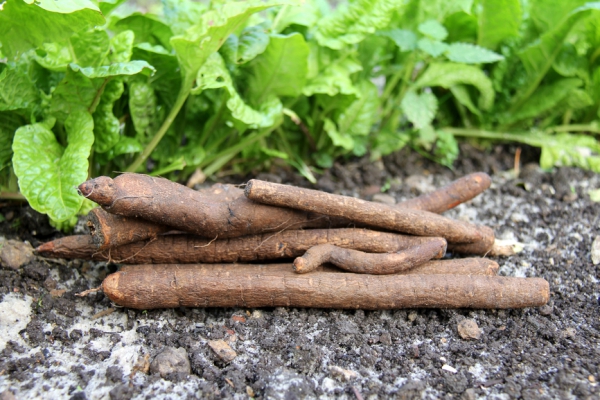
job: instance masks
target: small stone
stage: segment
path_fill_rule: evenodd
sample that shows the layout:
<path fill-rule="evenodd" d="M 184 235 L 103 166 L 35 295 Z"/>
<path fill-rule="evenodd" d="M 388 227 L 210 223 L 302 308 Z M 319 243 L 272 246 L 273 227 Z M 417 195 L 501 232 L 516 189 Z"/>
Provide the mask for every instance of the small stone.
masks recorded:
<path fill-rule="evenodd" d="M 345 381 L 350 381 L 350 380 L 358 378 L 358 373 L 352 370 L 350 370 L 344 369 L 338 366 L 330 366 L 329 369 L 332 375 L 336 377 L 340 378 Z"/>
<path fill-rule="evenodd" d="M 592 244 L 591 251 L 591 258 L 594 265 L 596 265 L 600 263 L 600 236 L 596 236 Z"/>
<path fill-rule="evenodd" d="M 56 289 L 57 285 L 57 282 L 53 279 L 51 277 L 47 277 L 45 281 L 44 282 L 44 287 L 48 290 Z"/>
<path fill-rule="evenodd" d="M 244 316 L 238 315 L 234 315 L 233 314 L 232 319 L 234 322 L 244 323 L 246 322 L 246 318 Z"/>
<path fill-rule="evenodd" d="M 65 289 L 54 289 L 50 290 L 50 295 L 54 298 L 58 298 L 63 296 L 66 291 Z"/>
<path fill-rule="evenodd" d="M 464 339 L 479 339 L 481 335 L 481 331 L 476 322 L 472 319 L 465 319 L 461 321 L 457 325 L 459 335 Z"/>
<path fill-rule="evenodd" d="M 238 355 L 225 341 L 221 340 L 214 340 L 208 342 L 209 347 L 214 351 L 217 356 L 227 363 L 231 362 Z"/>
<path fill-rule="evenodd" d="M 561 332 L 562 336 L 566 338 L 572 338 L 576 336 L 576 331 L 574 328 L 570 327 L 568 328 L 567 328 Z"/>
<path fill-rule="evenodd" d="M 476 392 L 474 388 L 469 388 L 463 393 L 462 398 L 464 400 L 476 400 L 477 398 L 477 396 Z"/>
<path fill-rule="evenodd" d="M 4 240 L 0 241 L 0 265 L 16 270 L 28 263 L 33 259 L 33 248 L 29 243 L 10 239 L 11 240 Z"/>
<path fill-rule="evenodd" d="M 552 314 L 553 310 L 553 306 L 549 305 L 545 305 L 539 308 L 539 313 L 542 315 L 547 316 Z"/>
<path fill-rule="evenodd" d="M 442 369 L 452 373 L 457 373 L 457 370 L 454 368 L 446 364 L 445 363 L 442 367 Z"/>
<path fill-rule="evenodd" d="M 562 200 L 567 203 L 571 203 L 578 199 L 578 195 L 576 192 L 572 192 L 564 196 Z"/>
<path fill-rule="evenodd" d="M 166 347 L 163 351 L 156 356 L 150 365 L 150 371 L 153 373 L 159 373 L 161 377 L 165 377 L 171 373 L 180 373 L 191 374 L 191 367 L 186 350 L 182 348 Z"/>
<path fill-rule="evenodd" d="M 255 393 L 252 387 L 248 386 L 246 386 L 246 392 L 249 397 L 253 398 L 255 397 Z"/>
<path fill-rule="evenodd" d="M 588 379 L 591 383 L 595 383 L 596 381 L 595 377 L 593 375 L 589 375 L 588 378 Z"/>
<path fill-rule="evenodd" d="M 379 337 L 379 342 L 385 345 L 391 345 L 392 343 L 391 335 L 389 333 L 385 332 Z"/>
<path fill-rule="evenodd" d="M 373 194 L 372 201 L 375 202 L 390 205 L 395 205 L 396 203 L 396 199 L 392 196 L 388 194 L 381 193 Z"/>
<path fill-rule="evenodd" d="M 8 390 L 6 390 L 0 394 L 0 400 L 16 400 L 16 398 L 14 394 L 10 391 Z"/>
<path fill-rule="evenodd" d="M 408 317 L 409 321 L 413 322 L 417 317 L 418 316 L 417 312 L 413 311 L 409 313 Z"/>

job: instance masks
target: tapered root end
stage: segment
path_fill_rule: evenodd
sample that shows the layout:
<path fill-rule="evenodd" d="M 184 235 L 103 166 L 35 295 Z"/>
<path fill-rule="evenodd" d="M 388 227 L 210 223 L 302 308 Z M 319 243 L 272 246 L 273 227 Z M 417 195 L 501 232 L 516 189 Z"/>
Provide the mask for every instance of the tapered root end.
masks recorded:
<path fill-rule="evenodd" d="M 50 254 L 54 251 L 55 247 L 55 243 L 52 241 L 43 244 L 37 247 L 36 247 L 34 251 L 39 255 L 46 256 L 44 255 Z"/>
<path fill-rule="evenodd" d="M 297 257 L 294 261 L 293 263 L 293 267 L 295 272 L 300 274 L 310 272 L 307 263 L 305 259 L 301 257 Z"/>
<path fill-rule="evenodd" d="M 246 184 L 244 191 L 245 196 L 248 198 L 252 197 L 251 196 L 251 193 L 252 187 L 254 180 L 249 180 Z"/>
<path fill-rule="evenodd" d="M 122 272 L 117 272 L 107 276 L 104 280 L 102 284 L 102 289 L 105 294 L 110 300 L 118 305 L 123 305 L 125 297 L 124 293 L 119 290 L 119 282 Z"/>
<path fill-rule="evenodd" d="M 472 179 L 476 182 L 478 187 L 482 189 L 482 191 L 486 190 L 487 189 L 491 186 L 491 177 L 487 174 L 483 172 L 479 172 L 471 174 Z"/>
<path fill-rule="evenodd" d="M 499 268 L 499 264 L 496 262 L 492 260 L 487 260 L 487 275 L 492 276 L 497 275 Z"/>
<path fill-rule="evenodd" d="M 81 195 L 103 206 L 110 206 L 114 200 L 117 190 L 112 179 L 110 177 L 102 176 L 97 178 L 89 180 L 79 185 L 78 190 Z"/>

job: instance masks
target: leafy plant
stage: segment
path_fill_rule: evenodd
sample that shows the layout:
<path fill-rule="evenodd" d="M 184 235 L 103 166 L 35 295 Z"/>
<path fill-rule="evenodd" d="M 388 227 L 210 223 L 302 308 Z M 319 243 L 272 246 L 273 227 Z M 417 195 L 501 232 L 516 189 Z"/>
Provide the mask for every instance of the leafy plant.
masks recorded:
<path fill-rule="evenodd" d="M 451 167 L 458 154 L 457 138 L 484 141 L 512 141 L 542 148 L 541 166 L 574 165 L 600 172 L 600 145 L 594 135 L 600 133 L 600 3 L 570 0 L 549 5 L 547 1 L 491 0 L 356 0 L 333 7 L 320 0 L 251 1 L 198 3 L 187 0 L 165 0 L 149 13 L 130 12 L 122 0 L 96 1 L 88 0 L 8 0 L 0 1 L 0 197 L 25 197 L 36 210 L 46 213 L 58 227 L 68 227 L 76 214 L 92 206 L 77 195 L 75 186 L 88 177 L 131 170 L 183 180 L 193 174 L 210 176 L 223 169 L 244 172 L 282 162 L 293 166 L 309 180 L 340 157 L 370 153 L 373 159 L 408 146 Z"/>

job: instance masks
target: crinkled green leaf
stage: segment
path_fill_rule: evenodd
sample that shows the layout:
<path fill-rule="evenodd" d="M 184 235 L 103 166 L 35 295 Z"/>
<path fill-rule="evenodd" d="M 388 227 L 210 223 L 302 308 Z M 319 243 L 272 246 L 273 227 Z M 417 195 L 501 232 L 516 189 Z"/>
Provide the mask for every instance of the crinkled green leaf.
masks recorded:
<path fill-rule="evenodd" d="M 14 112 L 0 112 L 0 171 L 9 164 L 12 158 L 12 144 L 15 131 L 24 124 L 22 118 Z"/>
<path fill-rule="evenodd" d="M 338 128 L 340 132 L 354 136 L 360 135 L 364 136 L 369 134 L 376 119 L 379 105 L 379 96 L 377 88 L 372 82 L 364 80 L 358 83 L 357 87 L 361 95 L 358 99 L 354 100 L 340 115 L 338 119 Z"/>
<path fill-rule="evenodd" d="M 28 109 L 34 106 L 39 99 L 39 93 L 29 76 L 23 71 L 14 67 L 9 66 L 0 73 L 0 111 L 23 109 Z"/>
<path fill-rule="evenodd" d="M 478 19 L 478 45 L 492 49 L 495 49 L 499 43 L 510 37 L 518 37 L 522 16 L 521 4 L 520 0 L 481 0 L 481 12 Z"/>
<path fill-rule="evenodd" d="M 295 33 L 290 35 L 272 35 L 268 46 L 264 52 L 253 61 L 249 68 L 248 89 L 247 95 L 253 105 L 257 105 L 270 96 L 290 96 L 295 97 L 300 95 L 306 82 L 309 48 L 301 34 Z"/>
<path fill-rule="evenodd" d="M 134 34 L 134 44 L 147 43 L 151 45 L 160 45 L 169 50 L 171 49 L 170 38 L 174 35 L 171 27 L 163 22 L 157 17 L 151 14 L 134 13 L 117 21 L 114 25 L 114 29 L 119 32 L 128 31 L 132 31 Z"/>
<path fill-rule="evenodd" d="M 13 144 L 13 167 L 18 179 L 20 191 L 27 199 L 31 207 L 39 212 L 48 214 L 52 220 L 60 222 L 69 219 L 75 215 L 81 207 L 84 198 L 77 193 L 77 186 L 88 178 L 88 160 L 94 139 L 93 130 L 93 118 L 86 112 L 77 112 L 70 115 L 65 122 L 65 128 L 68 143 L 66 148 L 60 145 L 51 129 L 53 121 L 23 126 L 16 131 Z"/>
<path fill-rule="evenodd" d="M 100 79 L 92 80 L 80 73 L 68 68 L 64 77 L 57 86 L 52 95 L 50 106 L 50 112 L 61 121 L 65 121 L 70 114 L 79 111 L 88 111 L 92 105 L 97 96 L 101 96 L 105 83 L 105 79 Z"/>
<path fill-rule="evenodd" d="M 167 106 L 171 108 L 175 101 L 181 84 L 181 78 L 178 61 L 175 55 L 170 53 L 160 45 L 152 46 L 147 43 L 143 43 L 134 47 L 132 59 L 144 60 L 157 69 L 156 73 L 150 77 L 150 82 Z"/>
<path fill-rule="evenodd" d="M 146 143 L 148 137 L 156 131 L 159 122 L 157 118 L 157 99 L 153 88 L 148 82 L 142 81 L 134 81 L 129 86 L 129 110 L 136 133 L 136 137 L 140 143 Z"/>
<path fill-rule="evenodd" d="M 327 118 L 324 120 L 324 124 L 323 128 L 335 146 L 341 147 L 347 150 L 352 150 L 354 146 L 354 140 L 349 134 L 345 133 L 339 132 L 334 122 L 331 119 Z"/>
<path fill-rule="evenodd" d="M 110 40 L 110 53 L 108 57 L 108 62 L 112 64 L 113 63 L 124 63 L 130 61 L 133 51 L 134 35 L 133 31 L 127 30 L 113 36 Z"/>
<path fill-rule="evenodd" d="M 412 90 L 409 90 L 402 100 L 401 107 L 408 120 L 418 129 L 430 126 L 437 112 L 438 102 L 434 94 L 426 91 L 419 94 Z"/>
<path fill-rule="evenodd" d="M 189 82 L 194 78 L 201 67 L 211 55 L 219 49 L 227 37 L 242 25 L 247 18 L 254 13 L 279 3 L 271 2 L 247 1 L 249 2 L 228 2 L 221 7 L 204 13 L 199 21 L 188 29 L 181 35 L 171 37 L 171 43 L 176 52 L 184 81 Z"/>
<path fill-rule="evenodd" d="M 543 114 L 554 107 L 569 94 L 570 91 L 581 86 L 581 80 L 576 78 L 566 78 L 557 81 L 552 84 L 539 87 L 533 95 L 522 106 L 518 111 L 510 114 L 505 118 L 505 122 L 509 123 L 529 118 L 533 118 Z"/>
<path fill-rule="evenodd" d="M 428 19 L 434 19 L 443 20 L 450 15 L 461 11 L 467 14 L 471 14 L 471 11 L 473 0 L 428 0 L 418 2 L 419 8 L 419 21 L 424 21 Z"/>
<path fill-rule="evenodd" d="M 468 64 L 491 63 L 503 60 L 503 56 L 485 48 L 475 45 L 467 43 L 453 43 L 448 46 L 446 53 L 447 58 L 452 61 Z"/>
<path fill-rule="evenodd" d="M 255 109 L 246 103 L 241 97 L 233 85 L 232 79 L 228 71 L 222 58 L 219 53 L 213 53 L 204 65 L 198 72 L 196 80 L 196 87 L 192 89 L 192 94 L 197 94 L 206 90 L 224 88 L 228 94 L 228 98 L 226 104 L 233 118 L 253 128 L 264 127 L 268 127 L 274 125 L 276 115 L 282 113 L 282 108 L 281 104 L 276 97 L 270 96 Z"/>
<path fill-rule="evenodd" d="M 453 95 L 459 102 L 461 104 L 474 114 L 481 116 L 481 112 L 479 110 L 472 101 L 471 97 L 467 89 L 464 85 L 455 85 L 450 87 L 450 89 Z"/>
<path fill-rule="evenodd" d="M 552 66 L 556 72 L 565 77 L 578 77 L 588 82 L 590 78 L 589 71 L 589 63 L 587 57 L 578 55 L 575 46 L 569 43 L 565 43 L 556 58 Z"/>
<path fill-rule="evenodd" d="M 321 19 L 315 27 L 314 32 L 315 37 L 320 45 L 335 49 L 340 49 L 346 45 L 358 43 L 364 39 L 367 35 L 372 34 L 378 30 L 386 28 L 389 24 L 395 10 L 402 6 L 403 2 L 399 0 L 358 0 L 351 3 L 341 3 L 333 13 Z"/>
<path fill-rule="evenodd" d="M 68 42 L 64 42 L 62 43 L 45 43 L 41 45 L 41 47 L 36 50 L 35 57 L 36 61 L 43 67 L 50 70 L 62 72 L 66 71 L 68 64 L 72 62 L 72 58 Z"/>
<path fill-rule="evenodd" d="M 563 133 L 552 136 L 547 135 L 542 144 L 542 151 L 540 159 L 540 166 L 546 170 L 555 166 L 570 166 L 584 168 L 596 172 L 600 172 L 600 145 L 596 139 L 592 136 Z"/>
<path fill-rule="evenodd" d="M 119 141 L 120 133 L 119 120 L 113 113 L 113 105 L 121 96 L 124 90 L 124 86 L 121 79 L 111 79 L 106 84 L 100 100 L 93 114 L 95 142 L 95 151 L 101 153 L 108 151 L 111 148 Z"/>
<path fill-rule="evenodd" d="M 185 0 L 162 0 L 164 18 L 164 22 L 173 30 L 173 34 L 178 35 L 182 34 L 189 28 L 200 21 L 202 17 L 207 11 L 207 3 Z M 212 2 L 212 7 L 217 7 L 221 4 L 226 2 L 223 1 Z"/>
<path fill-rule="evenodd" d="M 379 35 L 384 36 L 389 38 L 399 47 L 401 51 L 411 51 L 415 49 L 417 45 L 417 36 L 412 31 L 403 29 L 390 29 L 392 30 L 382 31 L 378 32 Z"/>
<path fill-rule="evenodd" d="M 432 63 L 414 84 L 415 88 L 431 86 L 440 86 L 445 88 L 449 88 L 458 84 L 466 84 L 475 86 L 480 91 L 479 104 L 479 108 L 485 110 L 490 109 L 494 102 L 495 93 L 491 81 L 482 70 L 474 66 L 452 63 Z"/>
<path fill-rule="evenodd" d="M 230 35 L 221 49 L 221 52 L 227 61 L 236 64 L 244 64 L 252 60 L 264 52 L 268 45 L 270 40 L 270 37 L 265 28 L 259 25 L 246 28 L 242 31 L 239 37 L 234 34 Z"/>
<path fill-rule="evenodd" d="M 561 105 L 566 109 L 576 110 L 588 107 L 594 104 L 594 102 L 590 95 L 586 91 L 579 89 L 574 89 L 569 91 L 568 95 L 561 101 Z"/>
<path fill-rule="evenodd" d="M 448 46 L 446 43 L 440 41 L 434 40 L 427 38 L 421 38 L 417 43 L 417 47 L 424 52 L 434 57 L 438 57 L 448 50 Z"/>
<path fill-rule="evenodd" d="M 143 60 L 132 60 L 134 61 L 114 63 L 110 65 L 106 65 L 98 67 L 82 67 L 76 64 L 70 64 L 70 68 L 75 72 L 79 72 L 83 75 L 91 79 L 98 78 L 106 78 L 127 75 L 135 75 L 139 73 L 146 75 L 151 75 L 155 72 L 155 68 Z"/>
<path fill-rule="evenodd" d="M 73 62 L 83 67 L 97 67 L 101 65 L 109 52 L 110 39 L 106 31 L 102 30 L 93 30 L 91 31 L 77 33 L 70 38 L 71 47 L 73 52 Z"/>
<path fill-rule="evenodd" d="M 93 2 L 85 0 L 63 0 L 59 1 L 51 0 L 28 1 L 30 4 L 21 0 L 11 0 L 2 3 L 0 10 L 0 42 L 3 54 L 12 59 L 32 48 L 37 47 L 46 42 L 60 42 L 69 38 L 73 33 L 85 30 L 91 27 L 104 24 L 104 18 L 97 7 Z"/>
<path fill-rule="evenodd" d="M 340 58 L 326 56 L 328 49 L 319 47 L 318 45 L 309 43 L 310 51 L 308 62 L 308 80 L 303 90 L 304 96 L 310 96 L 314 94 L 325 94 L 332 96 L 339 94 L 358 96 L 359 94 L 351 79 L 352 74 L 362 70 L 362 65 L 349 56 Z"/>
<path fill-rule="evenodd" d="M 425 35 L 434 40 L 441 41 L 447 38 L 448 32 L 442 24 L 436 20 L 429 20 L 422 23 L 418 25 L 418 31 Z"/>

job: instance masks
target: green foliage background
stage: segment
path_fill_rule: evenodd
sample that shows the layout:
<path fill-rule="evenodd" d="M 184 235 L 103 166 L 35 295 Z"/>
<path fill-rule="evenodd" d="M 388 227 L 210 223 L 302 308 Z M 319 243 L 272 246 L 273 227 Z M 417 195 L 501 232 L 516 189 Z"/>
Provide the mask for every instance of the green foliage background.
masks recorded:
<path fill-rule="evenodd" d="M 369 154 L 373 159 L 409 146 L 450 167 L 458 155 L 457 137 L 484 141 L 514 141 L 542 148 L 541 166 L 572 165 L 600 172 L 600 145 L 595 136 L 600 130 L 600 3 L 571 0 L 556 1 L 546 0 L 356 0 L 333 7 L 326 1 L 252 1 L 199 3 L 188 0 L 164 0 L 146 13 L 135 11 L 121 0 L 100 1 L 82 0 L 0 0 L 0 196 L 24 195 L 34 209 L 48 214 L 57 226 L 69 226 L 76 214 L 91 207 L 76 191 L 76 186 L 88 177 L 130 170 L 184 180 L 197 170 L 209 176 L 224 168 L 243 173 L 281 161 L 294 167 L 309 180 L 339 157 Z"/>

